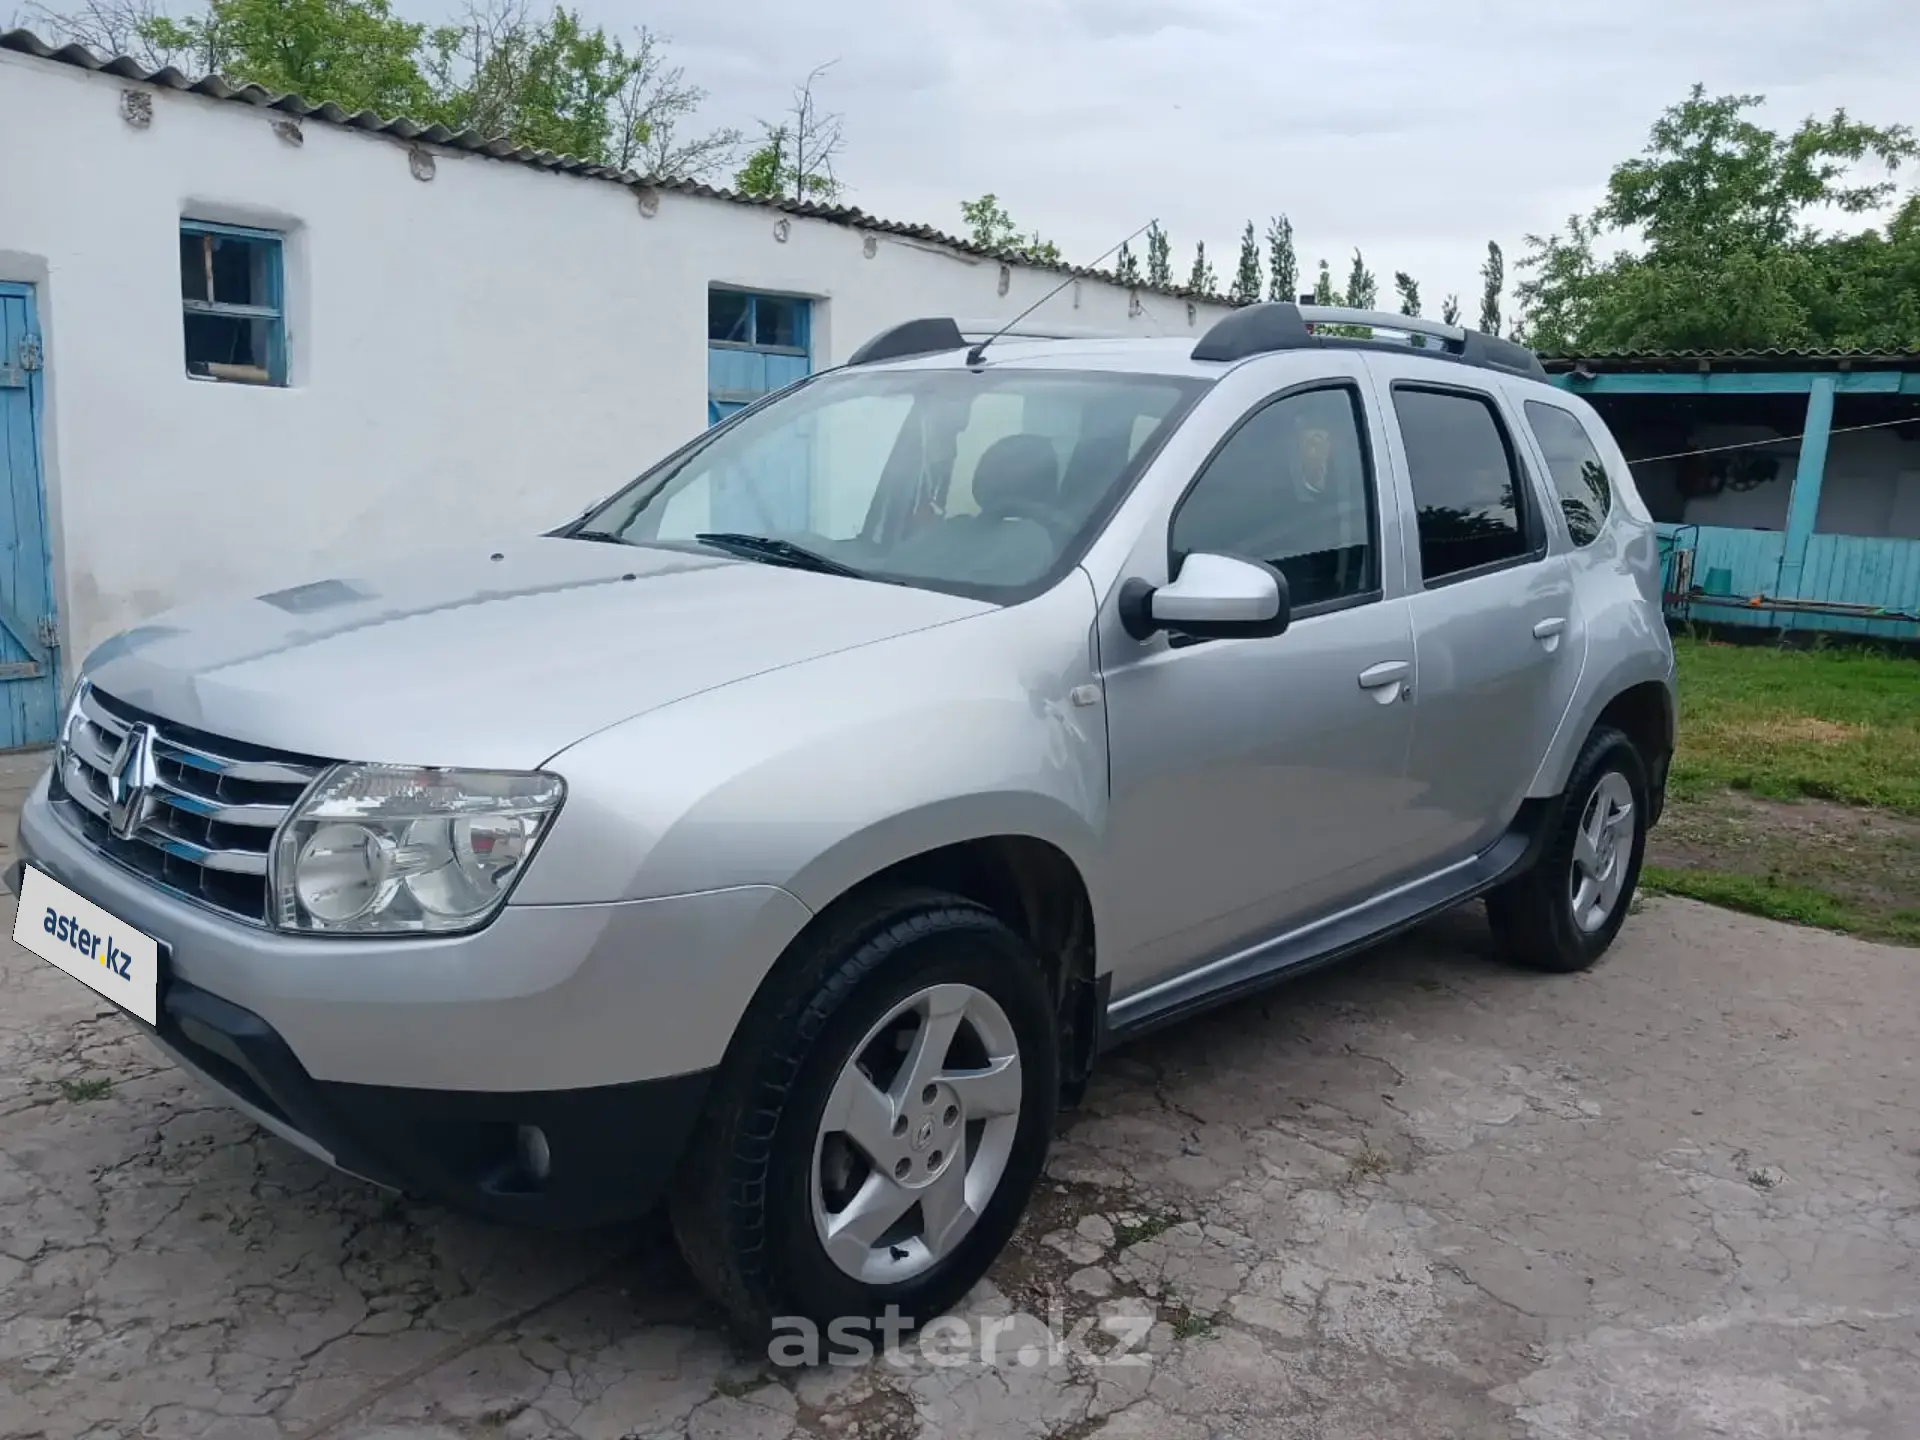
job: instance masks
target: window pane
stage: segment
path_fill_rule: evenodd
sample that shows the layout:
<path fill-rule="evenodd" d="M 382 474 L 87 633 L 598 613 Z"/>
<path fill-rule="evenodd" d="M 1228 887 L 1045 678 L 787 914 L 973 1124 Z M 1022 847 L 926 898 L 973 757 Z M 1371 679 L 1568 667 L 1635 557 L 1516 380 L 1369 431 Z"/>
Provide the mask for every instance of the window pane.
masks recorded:
<path fill-rule="evenodd" d="M 1270 404 L 1245 422 L 1210 463 L 1182 504 L 1172 526 L 1172 547 L 1177 558 L 1200 551 L 1241 555 L 1271 563 L 1287 577 L 1296 608 L 1363 593 L 1374 588 L 1370 477 L 1354 392 L 1343 387 L 1307 392 Z"/>
<path fill-rule="evenodd" d="M 201 233 L 183 231 L 180 236 L 181 276 L 182 298 L 205 301 L 212 298 L 209 276 L 209 265 L 212 237 Z"/>
<path fill-rule="evenodd" d="M 799 313 L 802 301 L 780 297 L 759 296 L 756 301 L 756 330 L 754 341 L 759 345 L 797 348 L 801 345 Z"/>
<path fill-rule="evenodd" d="M 224 235 L 183 227 L 180 236 L 182 299 L 265 307 L 274 303 L 272 273 L 279 242 L 271 239 Z"/>
<path fill-rule="evenodd" d="M 213 301 L 249 305 L 265 305 L 270 303 L 263 252 L 267 248 L 263 242 L 218 235 L 212 237 Z"/>
<path fill-rule="evenodd" d="M 1186 379 L 1013 369 L 986 373 L 938 370 L 854 371 L 809 382 L 720 430 L 694 451 L 644 477 L 590 523 L 642 543 L 689 544 L 703 528 L 789 537 L 865 572 L 908 583 L 992 596 L 1035 585 L 1078 555 L 1138 465 L 1128 448 L 1140 417 L 1173 424 L 1205 385 Z"/>
<path fill-rule="evenodd" d="M 751 343 L 751 304 L 749 296 L 741 292 L 714 289 L 709 291 L 709 338 L 713 341 Z"/>
<path fill-rule="evenodd" d="M 1544 453 L 1575 546 L 1590 544 L 1597 536 L 1610 509 L 1611 489 L 1605 466 L 1578 417 L 1556 406 L 1530 400 L 1525 406 L 1526 416 Z"/>
<path fill-rule="evenodd" d="M 1473 396 L 1402 388 L 1394 390 L 1394 402 L 1403 438 L 1418 521 L 1423 574 L 1427 582 L 1519 556 L 1527 550 L 1515 472 L 1506 439 L 1489 402 Z"/>
<path fill-rule="evenodd" d="M 273 383 L 270 367 L 270 328 L 275 322 L 265 319 L 188 313 L 184 317 L 186 368 L 189 374 L 205 378 L 261 384 Z"/>

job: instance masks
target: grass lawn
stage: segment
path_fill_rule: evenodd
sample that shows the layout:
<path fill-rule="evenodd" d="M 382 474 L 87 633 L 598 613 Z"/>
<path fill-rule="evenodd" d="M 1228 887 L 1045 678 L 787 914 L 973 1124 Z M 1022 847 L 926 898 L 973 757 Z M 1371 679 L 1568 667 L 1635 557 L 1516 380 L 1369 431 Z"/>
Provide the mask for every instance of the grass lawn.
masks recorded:
<path fill-rule="evenodd" d="M 1770 646 L 1739 646 L 1676 639 L 1681 720 L 1666 817 L 1650 838 L 1645 887 L 1802 923 L 1920 945 L 1920 662 L 1853 650 L 1792 651 Z"/>
<path fill-rule="evenodd" d="M 1693 800 L 1730 788 L 1779 799 L 1817 798 L 1920 815 L 1920 661 L 1838 649 L 1792 651 L 1770 646 L 1740 646 L 1681 639 L 1675 641 L 1681 711 L 1679 746 L 1670 780 L 1676 797 Z"/>

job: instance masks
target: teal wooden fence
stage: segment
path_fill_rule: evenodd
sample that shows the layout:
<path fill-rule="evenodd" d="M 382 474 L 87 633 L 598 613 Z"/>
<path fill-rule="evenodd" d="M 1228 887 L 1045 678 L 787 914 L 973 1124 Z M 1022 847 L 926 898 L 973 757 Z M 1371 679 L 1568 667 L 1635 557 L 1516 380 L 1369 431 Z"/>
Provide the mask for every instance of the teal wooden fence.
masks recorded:
<path fill-rule="evenodd" d="M 1785 538 L 1781 532 L 1663 523 L 1657 527 L 1670 547 L 1693 551 L 1691 583 L 1696 593 L 1692 599 L 1680 598 L 1671 608 L 1687 617 L 1715 623 L 1871 635 L 1911 639 L 1920 636 L 1920 623 L 1904 618 L 1881 619 L 1718 603 L 1712 600 L 1746 601 L 1756 596 L 1875 606 L 1909 616 L 1920 614 L 1920 541 L 1814 533 L 1808 538 L 1797 596 L 1781 596 L 1780 578 Z"/>

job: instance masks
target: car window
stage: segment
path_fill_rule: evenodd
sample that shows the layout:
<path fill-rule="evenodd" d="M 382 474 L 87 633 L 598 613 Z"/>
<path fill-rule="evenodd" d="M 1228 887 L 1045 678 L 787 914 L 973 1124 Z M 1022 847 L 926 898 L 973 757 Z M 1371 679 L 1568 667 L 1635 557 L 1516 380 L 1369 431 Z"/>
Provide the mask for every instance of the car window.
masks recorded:
<path fill-rule="evenodd" d="M 1376 589 L 1372 511 L 1372 481 L 1356 391 L 1342 386 L 1290 394 L 1259 409 L 1237 429 L 1208 463 L 1174 514 L 1170 538 L 1176 566 L 1188 553 L 1205 552 L 1232 554 L 1269 562 L 1286 575 L 1296 609 L 1351 597 Z"/>
<path fill-rule="evenodd" d="M 728 422 L 646 475 L 580 523 L 582 529 L 634 543 L 703 550 L 702 535 L 722 532 L 786 541 L 871 577 L 1012 603 L 1044 588 L 1074 563 L 1162 437 L 1176 425 L 1209 382 L 1183 377 L 1009 367 L 978 372 L 961 369 L 850 370 L 809 379 Z"/>
<path fill-rule="evenodd" d="M 1396 385 L 1393 394 L 1416 511 L 1423 575 L 1426 583 L 1516 559 L 1530 550 L 1521 485 L 1511 446 L 1488 396 Z"/>
<path fill-rule="evenodd" d="M 1603 462 L 1578 417 L 1560 407 L 1530 400 L 1524 406 L 1528 422 L 1544 454 L 1574 545 L 1587 546 L 1597 537 L 1611 507 L 1611 488 Z"/>

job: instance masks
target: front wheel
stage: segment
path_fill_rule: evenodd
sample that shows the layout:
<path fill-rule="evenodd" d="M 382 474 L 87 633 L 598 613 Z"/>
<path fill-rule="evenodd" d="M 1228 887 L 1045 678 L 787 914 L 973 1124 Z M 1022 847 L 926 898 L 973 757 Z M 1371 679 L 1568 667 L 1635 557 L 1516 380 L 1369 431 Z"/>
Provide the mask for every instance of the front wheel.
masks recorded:
<path fill-rule="evenodd" d="M 822 1327 L 848 1319 L 881 1320 L 890 1308 L 916 1326 L 945 1311 L 979 1280 L 1012 1233 L 1041 1169 L 1050 1141 L 1058 1084 L 1054 1018 L 1040 964 L 1028 947 L 990 912 L 960 897 L 919 890 L 857 903 L 806 942 L 751 1010 L 716 1083 L 705 1126 L 671 1202 L 676 1235 L 693 1270 L 742 1331 L 759 1336 L 780 1317 L 803 1317 Z"/>
<path fill-rule="evenodd" d="M 1629 739 L 1617 729 L 1596 727 L 1576 761 L 1554 829 L 1533 869 L 1487 896 L 1488 917 L 1501 947 L 1514 960 L 1531 968 L 1562 973 L 1583 970 L 1594 964 L 1612 943 L 1628 912 L 1643 860 L 1648 812 L 1648 787 L 1644 763 Z"/>

